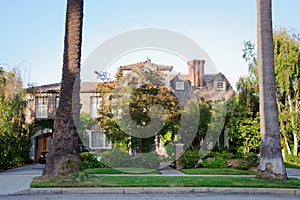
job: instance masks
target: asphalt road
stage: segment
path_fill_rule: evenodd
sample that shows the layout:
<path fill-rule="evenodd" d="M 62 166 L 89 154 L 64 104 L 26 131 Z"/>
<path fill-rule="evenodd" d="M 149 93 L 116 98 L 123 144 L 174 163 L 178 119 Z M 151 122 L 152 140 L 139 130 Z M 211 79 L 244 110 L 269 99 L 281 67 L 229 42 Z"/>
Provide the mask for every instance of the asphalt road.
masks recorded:
<path fill-rule="evenodd" d="M 188 200 L 246 200 L 287 200 L 285 199 L 294 200 L 299 199 L 299 196 L 294 196 L 296 195 L 291 196 L 283 195 L 285 196 L 265 195 L 239 195 L 241 194 L 231 195 L 214 194 L 208 193 L 210 194 L 100 194 L 76 195 L 72 194 L 66 195 L 68 194 L 62 195 L 36 195 L 14 196 L 0 196 L 0 199 L 11 200 L 94 200 L 98 199 L 105 200 L 109 199 L 110 200 L 183 200 L 181 199 Z"/>

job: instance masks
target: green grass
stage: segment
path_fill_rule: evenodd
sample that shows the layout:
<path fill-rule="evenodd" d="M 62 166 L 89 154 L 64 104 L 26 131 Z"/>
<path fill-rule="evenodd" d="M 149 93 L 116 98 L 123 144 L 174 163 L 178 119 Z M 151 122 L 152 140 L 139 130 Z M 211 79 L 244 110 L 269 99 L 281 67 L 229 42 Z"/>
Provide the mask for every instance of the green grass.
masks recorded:
<path fill-rule="evenodd" d="M 263 188 L 300 188 L 300 180 L 292 178 L 286 181 L 273 181 L 267 180 L 257 179 L 253 177 L 242 177 L 220 176 L 90 176 L 92 175 L 87 176 L 83 172 L 78 174 L 65 177 L 57 177 L 45 180 L 41 177 L 34 178 L 31 184 L 31 188 L 50 187 L 240 187 Z"/>
<path fill-rule="evenodd" d="M 91 174 L 159 174 L 161 173 L 157 170 L 141 168 L 95 168 L 93 169 L 87 169 L 83 170 L 84 173 Z"/>
<path fill-rule="evenodd" d="M 293 163 L 287 162 L 286 162 L 284 164 L 286 168 L 293 168 L 300 169 L 300 164 Z"/>
<path fill-rule="evenodd" d="M 230 168 L 217 168 L 213 169 L 207 168 L 194 168 L 190 169 L 182 169 L 181 171 L 186 174 L 205 174 L 203 175 L 207 174 L 212 175 L 210 174 L 223 175 L 255 175 L 255 172 L 246 170 L 241 170 Z"/>

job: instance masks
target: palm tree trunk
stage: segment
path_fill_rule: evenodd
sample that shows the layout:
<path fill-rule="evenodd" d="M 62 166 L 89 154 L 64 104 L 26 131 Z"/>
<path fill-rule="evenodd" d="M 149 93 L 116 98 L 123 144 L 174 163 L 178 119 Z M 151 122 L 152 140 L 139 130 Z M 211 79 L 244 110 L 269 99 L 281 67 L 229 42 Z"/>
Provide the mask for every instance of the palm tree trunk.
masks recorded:
<path fill-rule="evenodd" d="M 281 151 L 280 138 L 280 133 L 278 117 L 278 108 L 276 100 L 276 88 L 274 68 L 274 52 L 273 41 L 272 18 L 271 0 L 257 0 L 257 31 L 258 37 L 258 67 L 259 65 L 258 73 L 260 97 L 260 129 L 261 133 L 260 162 L 257 174 L 257 178 L 280 180 L 287 180 L 286 170 L 283 163 L 283 159 Z"/>
<path fill-rule="evenodd" d="M 78 120 L 79 106 L 80 81 L 79 77 L 80 71 L 80 60 L 81 54 L 82 32 L 83 10 L 83 0 L 68 0 L 67 4 L 65 32 L 62 79 L 60 95 L 60 100 L 54 123 L 54 132 L 50 147 L 50 151 L 47 160 L 46 165 L 43 172 L 43 176 L 49 177 L 53 176 L 64 175 L 77 171 L 79 168 L 79 138 L 75 124 Z"/>

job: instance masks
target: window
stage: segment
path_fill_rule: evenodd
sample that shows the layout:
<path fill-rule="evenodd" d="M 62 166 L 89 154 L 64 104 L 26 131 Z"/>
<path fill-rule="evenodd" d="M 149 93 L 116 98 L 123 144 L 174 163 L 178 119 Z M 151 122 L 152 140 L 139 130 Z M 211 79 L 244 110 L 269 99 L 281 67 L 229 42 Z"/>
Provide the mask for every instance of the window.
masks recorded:
<path fill-rule="evenodd" d="M 39 97 L 37 98 L 36 99 L 36 118 L 47 118 L 48 116 L 48 101 L 47 97 Z"/>
<path fill-rule="evenodd" d="M 175 85 L 175 89 L 178 90 L 184 90 L 184 82 L 176 82 Z"/>
<path fill-rule="evenodd" d="M 225 90 L 226 86 L 225 88 L 225 82 L 223 81 L 217 81 L 216 84 L 216 90 L 220 91 L 221 90 Z"/>
<path fill-rule="evenodd" d="M 101 97 L 93 96 L 92 98 L 91 96 L 90 103 L 90 114 L 91 118 L 96 118 L 98 114 L 98 110 L 99 110 L 102 98 Z"/>
<path fill-rule="evenodd" d="M 60 98 L 58 97 L 56 97 L 55 100 L 55 107 L 57 110 L 58 107 Z"/>
<path fill-rule="evenodd" d="M 107 139 L 106 135 L 105 135 L 103 130 L 87 130 L 84 132 L 84 136 L 85 140 L 84 144 L 88 146 L 92 149 L 110 149 L 111 147 L 111 142 Z"/>

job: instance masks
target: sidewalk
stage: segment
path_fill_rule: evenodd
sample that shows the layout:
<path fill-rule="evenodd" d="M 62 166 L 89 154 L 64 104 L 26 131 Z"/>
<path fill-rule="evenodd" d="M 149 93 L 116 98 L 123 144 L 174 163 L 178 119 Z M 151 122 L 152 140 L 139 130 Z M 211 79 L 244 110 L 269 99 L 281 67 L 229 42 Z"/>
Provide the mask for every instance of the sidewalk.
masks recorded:
<path fill-rule="evenodd" d="M 289 189 L 267 188 L 222 188 L 210 187 L 212 188 L 204 187 L 121 187 L 89 188 L 30 188 L 30 184 L 33 178 L 42 174 L 43 165 L 38 164 L 34 164 L 6 171 L 0 173 L 0 195 L 25 195 L 48 194 L 140 194 L 152 194 L 191 193 L 211 193 L 234 194 L 256 194 L 289 195 L 300 195 L 300 189 Z M 168 166 L 164 166 L 160 168 L 161 174 L 149 174 L 149 176 L 221 176 L 219 175 L 187 175 Z M 300 169 L 291 169 L 287 168 L 288 177 L 300 178 Z M 123 175 L 112 175 L 114 176 L 134 176 L 132 175 L 125 174 Z M 240 177 L 245 175 L 236 175 Z M 110 175 L 104 175 L 107 176 L 112 176 Z"/>

